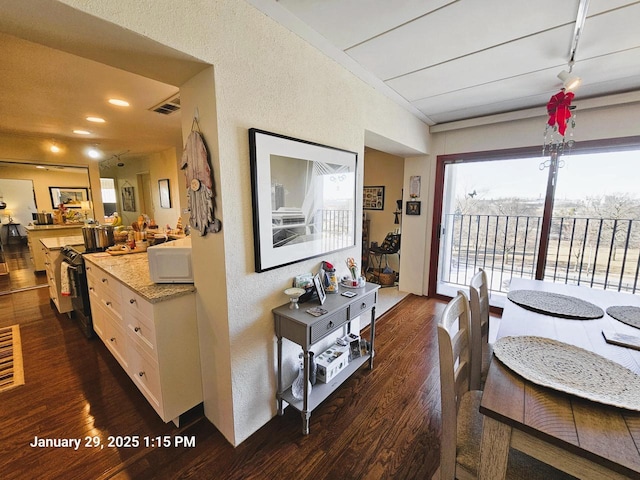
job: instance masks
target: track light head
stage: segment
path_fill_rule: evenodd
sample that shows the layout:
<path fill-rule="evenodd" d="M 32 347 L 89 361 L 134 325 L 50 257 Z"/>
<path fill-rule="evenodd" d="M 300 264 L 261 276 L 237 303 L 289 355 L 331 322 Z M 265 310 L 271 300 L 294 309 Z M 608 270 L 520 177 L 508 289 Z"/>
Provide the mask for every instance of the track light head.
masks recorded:
<path fill-rule="evenodd" d="M 571 91 L 576 89 L 581 83 L 581 78 L 574 75 L 572 75 L 570 71 L 563 70 L 558 74 L 558 78 L 563 82 L 563 86 L 566 90 Z"/>

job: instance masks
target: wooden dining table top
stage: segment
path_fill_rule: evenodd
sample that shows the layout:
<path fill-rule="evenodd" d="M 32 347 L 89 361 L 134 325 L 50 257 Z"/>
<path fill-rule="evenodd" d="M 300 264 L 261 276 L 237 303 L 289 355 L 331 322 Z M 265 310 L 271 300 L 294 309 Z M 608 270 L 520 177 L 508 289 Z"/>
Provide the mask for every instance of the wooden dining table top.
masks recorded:
<path fill-rule="evenodd" d="M 640 478 L 640 413 L 606 405 L 532 383 L 511 370 L 494 357 L 491 364 L 484 390 L 480 410 L 484 415 L 538 439 L 558 450 L 569 452 L 623 476 L 618 478 Z M 496 338 L 522 335 L 546 337 L 594 352 L 615 362 L 640 375 L 640 351 L 606 343 L 601 330 L 611 330 L 640 337 L 640 330 L 605 315 L 600 319 L 582 320 L 559 318 L 525 309 L 507 299 Z M 594 304 L 605 310 L 610 306 L 619 305 L 640 306 L 640 295 L 634 295 L 554 283 L 522 279 L 512 279 L 510 290 L 537 290 L 576 297 Z"/>

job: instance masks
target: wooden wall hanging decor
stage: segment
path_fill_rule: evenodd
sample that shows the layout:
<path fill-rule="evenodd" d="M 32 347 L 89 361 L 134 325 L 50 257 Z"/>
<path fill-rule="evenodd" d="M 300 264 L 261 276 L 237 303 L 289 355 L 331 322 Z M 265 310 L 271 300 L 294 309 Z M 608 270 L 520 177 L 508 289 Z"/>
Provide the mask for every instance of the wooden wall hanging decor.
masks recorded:
<path fill-rule="evenodd" d="M 185 171 L 186 183 L 190 215 L 189 222 L 192 227 L 198 229 L 202 237 L 208 232 L 215 233 L 221 231 L 221 221 L 215 218 L 214 210 L 215 206 L 215 194 L 213 173 L 210 164 L 209 154 L 204 139 L 199 131 L 192 129 L 183 152 L 181 163 L 181 169 Z"/>

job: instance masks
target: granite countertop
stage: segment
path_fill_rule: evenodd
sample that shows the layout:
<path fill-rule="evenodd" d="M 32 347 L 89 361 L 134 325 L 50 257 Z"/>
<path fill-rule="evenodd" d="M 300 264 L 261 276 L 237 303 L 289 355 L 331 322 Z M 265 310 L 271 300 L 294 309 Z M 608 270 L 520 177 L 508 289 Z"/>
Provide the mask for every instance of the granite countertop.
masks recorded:
<path fill-rule="evenodd" d="M 84 240 L 82 236 L 65 236 L 63 237 L 49 237 L 41 238 L 40 241 L 47 249 L 52 250 L 59 250 L 63 247 L 67 245 L 84 245 Z"/>
<path fill-rule="evenodd" d="M 149 273 L 147 252 L 123 255 L 112 255 L 107 252 L 84 254 L 85 260 L 93 263 L 104 270 L 145 299 L 151 303 L 158 303 L 166 300 L 195 292 L 197 288 L 192 284 L 157 284 L 151 281 Z"/>
<path fill-rule="evenodd" d="M 40 225 L 26 225 L 25 228 L 28 231 L 39 231 L 52 230 L 81 227 L 85 224 L 82 223 L 62 224 Z"/>

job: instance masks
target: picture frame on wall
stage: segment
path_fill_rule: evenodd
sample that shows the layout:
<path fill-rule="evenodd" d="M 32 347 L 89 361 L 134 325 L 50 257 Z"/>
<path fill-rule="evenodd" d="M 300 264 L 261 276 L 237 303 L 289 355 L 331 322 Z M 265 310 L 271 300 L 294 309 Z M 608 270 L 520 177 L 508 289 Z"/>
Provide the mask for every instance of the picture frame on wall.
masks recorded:
<path fill-rule="evenodd" d="M 131 212 L 135 212 L 135 191 L 133 186 L 125 186 L 121 188 L 122 202 L 122 207 L 123 211 Z"/>
<path fill-rule="evenodd" d="M 370 210 L 383 210 L 384 208 L 385 186 L 363 186 L 363 209 Z"/>
<path fill-rule="evenodd" d="M 419 201 L 407 201 L 406 204 L 406 215 L 420 215 L 421 207 L 421 202 Z"/>
<path fill-rule="evenodd" d="M 357 153 L 252 128 L 249 132 L 250 159 L 253 213 L 255 272 L 261 272 L 355 246 L 356 236 L 356 177 Z"/>
<path fill-rule="evenodd" d="M 416 199 L 415 198 L 420 198 L 421 184 L 421 176 L 411 176 L 410 179 L 410 198 Z"/>
<path fill-rule="evenodd" d="M 171 208 L 170 184 L 169 179 L 159 179 L 158 182 L 160 203 L 160 207 L 167 209 Z"/>
<path fill-rule="evenodd" d="M 88 188 L 80 187 L 49 187 L 50 195 L 52 204 L 52 208 L 57 209 L 61 204 L 67 208 L 80 209 L 83 202 L 89 201 L 88 194 Z"/>

